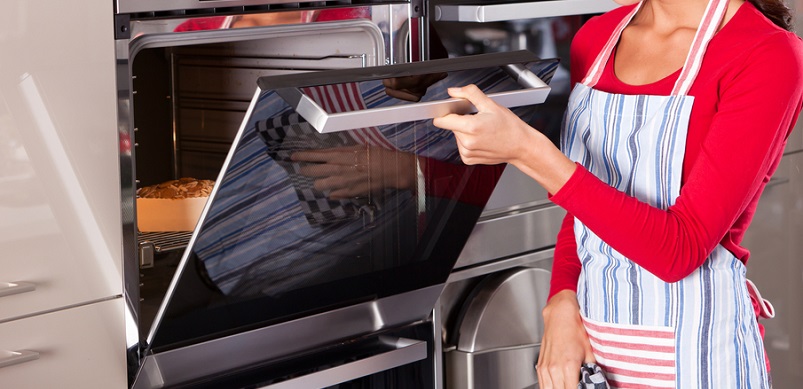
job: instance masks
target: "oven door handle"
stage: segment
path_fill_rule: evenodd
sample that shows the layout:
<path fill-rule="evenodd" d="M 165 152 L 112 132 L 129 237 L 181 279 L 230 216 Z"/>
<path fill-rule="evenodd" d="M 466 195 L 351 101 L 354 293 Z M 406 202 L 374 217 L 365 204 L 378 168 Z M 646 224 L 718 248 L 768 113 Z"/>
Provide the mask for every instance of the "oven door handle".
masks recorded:
<path fill-rule="evenodd" d="M 466 99 L 451 98 L 443 100 L 401 105 L 390 107 L 383 107 L 337 113 L 329 113 L 313 100 L 303 93 L 299 87 L 276 88 L 276 93 L 313 127 L 320 133 L 328 133 L 421 120 L 431 119 L 452 113 L 465 114 L 476 112 L 476 108 Z M 500 105 L 509 108 L 543 103 L 552 89 L 537 76 L 520 64 L 500 66 L 525 89 L 487 94 L 490 98 Z"/>
<path fill-rule="evenodd" d="M 391 346 L 391 350 L 372 355 L 355 361 L 339 365 L 265 386 L 261 386 L 260 389 L 280 389 L 313 388 L 327 387 L 415 362 L 425 359 L 427 355 L 427 345 L 426 341 L 392 337 L 380 336 L 379 340 L 386 345 Z"/>

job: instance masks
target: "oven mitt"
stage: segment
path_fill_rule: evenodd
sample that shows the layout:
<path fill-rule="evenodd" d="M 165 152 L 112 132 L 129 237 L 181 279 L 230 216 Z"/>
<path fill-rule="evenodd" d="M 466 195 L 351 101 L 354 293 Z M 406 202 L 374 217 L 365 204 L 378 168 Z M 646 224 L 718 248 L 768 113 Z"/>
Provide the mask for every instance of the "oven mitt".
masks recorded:
<path fill-rule="evenodd" d="M 581 367 L 580 372 L 580 382 L 578 385 L 578 389 L 608 389 L 609 387 L 607 380 L 601 367 L 595 364 L 584 363 Z"/>

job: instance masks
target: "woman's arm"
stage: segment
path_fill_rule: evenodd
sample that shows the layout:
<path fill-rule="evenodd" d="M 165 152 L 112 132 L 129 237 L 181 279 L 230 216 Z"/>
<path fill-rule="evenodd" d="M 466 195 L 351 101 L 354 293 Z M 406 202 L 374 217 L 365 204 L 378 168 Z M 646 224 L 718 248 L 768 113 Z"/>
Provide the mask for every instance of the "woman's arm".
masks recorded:
<path fill-rule="evenodd" d="M 701 265 L 764 185 L 777 166 L 787 137 L 799 113 L 803 94 L 803 77 L 800 45 L 789 45 L 784 35 L 778 34 L 775 41 L 766 43 L 746 58 L 741 71 L 721 84 L 719 105 L 707 135 L 700 146 L 700 152 L 674 205 L 665 210 L 656 208 L 618 191 L 581 168 L 552 200 L 567 209 L 603 240 L 624 255 L 667 282 L 674 282 L 686 277 Z"/>
<path fill-rule="evenodd" d="M 653 207 L 610 186 L 564 156 L 544 137 L 472 87 L 450 91 L 454 97 L 468 98 L 480 112 L 470 116 L 449 115 L 435 120 L 435 125 L 455 132 L 462 157 L 467 164 L 510 161 L 554 194 L 552 201 L 566 209 L 613 248 L 665 281 L 674 282 L 688 276 L 701 265 L 763 185 L 777 165 L 787 136 L 800 111 L 803 98 L 803 55 L 798 44 L 791 49 L 788 41 L 766 43 L 763 50 L 754 51 L 746 60 L 741 71 L 722 88 L 719 106 L 696 163 L 692 167 L 675 204 L 666 210 Z M 774 38 L 789 39 L 780 34 Z"/>

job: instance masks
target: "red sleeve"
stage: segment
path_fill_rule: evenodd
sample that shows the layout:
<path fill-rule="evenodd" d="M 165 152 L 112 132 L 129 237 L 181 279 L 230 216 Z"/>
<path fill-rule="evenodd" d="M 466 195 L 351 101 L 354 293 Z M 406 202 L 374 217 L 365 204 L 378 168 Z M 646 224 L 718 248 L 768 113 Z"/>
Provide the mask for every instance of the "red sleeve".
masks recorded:
<path fill-rule="evenodd" d="M 707 134 L 701 145 L 698 159 L 692 167 L 674 205 L 665 210 L 655 208 L 623 193 L 601 181 L 581 167 L 551 200 L 573 214 L 613 248 L 665 281 L 675 282 L 689 275 L 703 263 L 748 204 L 760 191 L 777 166 L 785 143 L 803 104 L 803 51 L 800 40 L 779 32 L 771 36 L 741 61 L 740 69 L 720 83 L 719 104 Z"/>
<path fill-rule="evenodd" d="M 552 273 L 548 298 L 563 290 L 571 290 L 576 292 L 579 277 L 581 270 L 581 264 L 577 252 L 577 247 L 574 232 L 574 215 L 567 213 L 559 230 L 556 243 L 552 268 Z"/>

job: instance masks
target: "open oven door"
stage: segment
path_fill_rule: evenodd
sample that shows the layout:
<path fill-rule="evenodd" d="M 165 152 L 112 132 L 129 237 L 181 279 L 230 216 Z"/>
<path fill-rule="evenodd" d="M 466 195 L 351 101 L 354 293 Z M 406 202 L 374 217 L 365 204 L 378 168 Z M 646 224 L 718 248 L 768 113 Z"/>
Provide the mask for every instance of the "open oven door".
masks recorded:
<path fill-rule="evenodd" d="M 426 320 L 505 166 L 467 166 L 461 162 L 452 133 L 435 128 L 429 119 L 451 112 L 471 113 L 470 103 L 448 97 L 447 87 L 472 83 L 528 121 L 538 114 L 534 106 L 546 99 L 557 60 L 542 60 L 527 52 L 513 52 L 359 69 L 349 69 L 262 78 L 242 124 L 144 345 L 144 362 L 135 381 L 134 388 L 181 387 L 325 387 L 424 359 L 427 355 L 426 340 L 389 337 L 389 331 Z M 420 103 L 389 96 L 382 80 L 422 80 Z"/>

